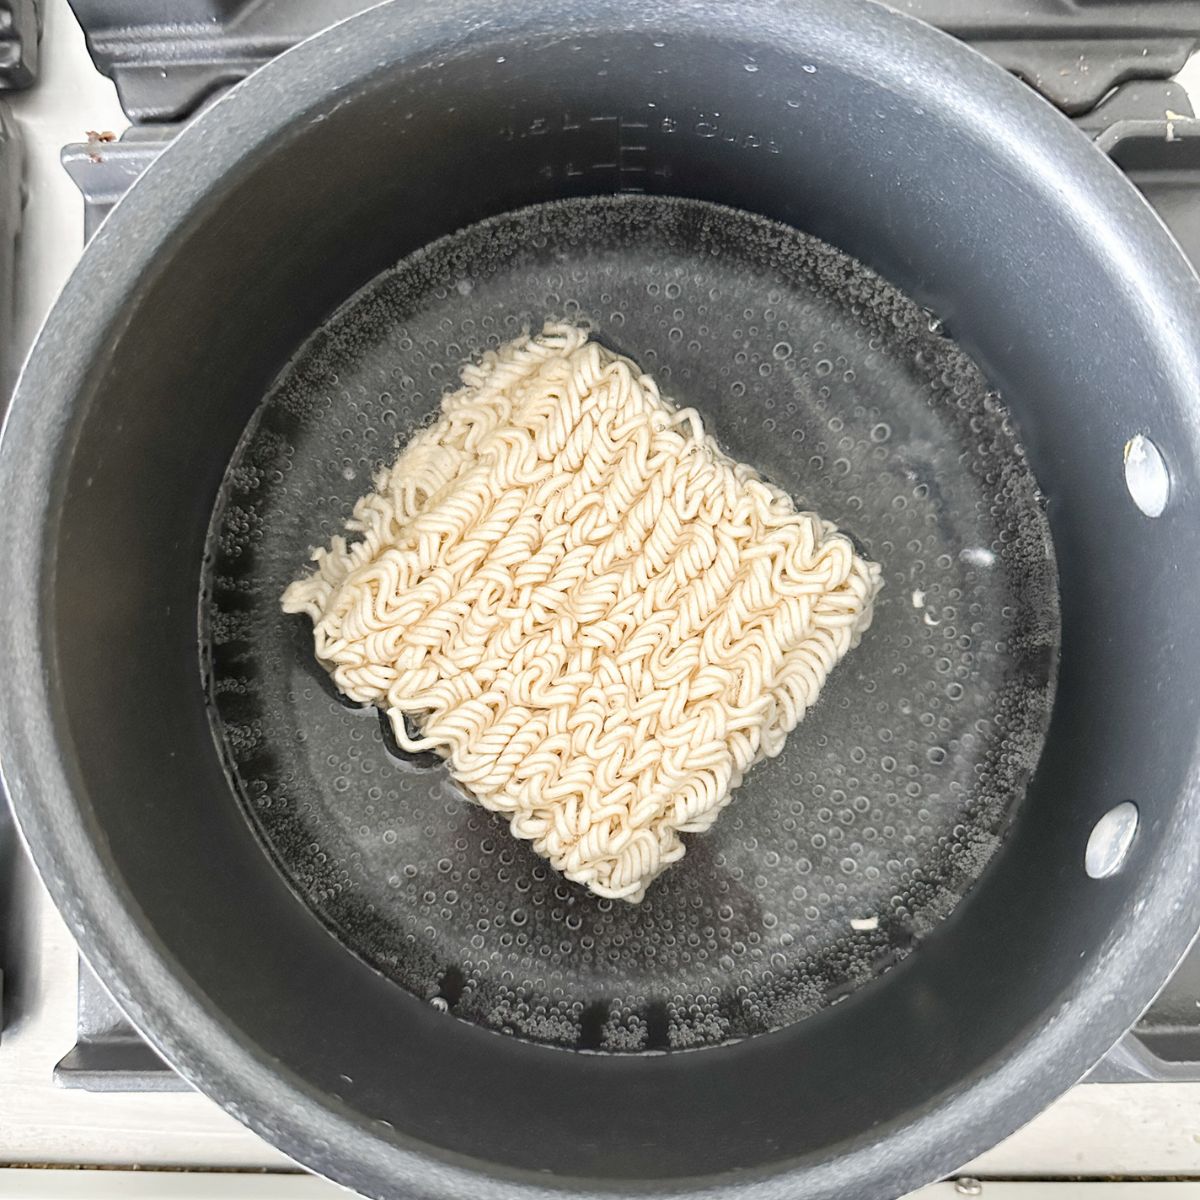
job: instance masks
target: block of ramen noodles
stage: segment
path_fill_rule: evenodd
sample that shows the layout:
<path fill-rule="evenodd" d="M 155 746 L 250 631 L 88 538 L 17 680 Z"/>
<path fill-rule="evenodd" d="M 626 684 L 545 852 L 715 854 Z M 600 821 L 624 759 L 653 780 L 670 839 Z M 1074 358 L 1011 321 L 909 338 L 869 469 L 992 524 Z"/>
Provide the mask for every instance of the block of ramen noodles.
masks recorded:
<path fill-rule="evenodd" d="M 316 656 L 345 696 L 384 708 L 401 748 L 443 754 L 454 777 L 475 801 L 499 814 L 559 872 L 601 896 L 639 901 L 653 878 L 686 853 L 681 834 L 707 831 L 755 762 L 778 753 L 834 667 L 868 627 L 881 575 L 830 522 L 796 509 L 790 497 L 723 453 L 693 409 L 677 409 L 646 374 L 572 325 L 551 324 L 464 367 L 460 389 L 444 397 L 437 422 L 418 432 L 355 507 L 345 536 L 313 554 L 317 570 L 287 587 L 282 608 L 312 618 Z"/>

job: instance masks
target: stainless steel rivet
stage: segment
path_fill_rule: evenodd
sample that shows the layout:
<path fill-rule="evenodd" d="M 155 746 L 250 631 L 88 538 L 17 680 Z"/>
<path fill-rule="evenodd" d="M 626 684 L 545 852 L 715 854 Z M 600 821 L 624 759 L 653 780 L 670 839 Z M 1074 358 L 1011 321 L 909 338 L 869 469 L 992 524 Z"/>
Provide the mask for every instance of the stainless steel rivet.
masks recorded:
<path fill-rule="evenodd" d="M 1165 510 L 1170 494 L 1170 478 L 1166 462 L 1156 445 L 1146 436 L 1138 433 L 1127 442 L 1124 449 L 1124 469 L 1126 485 L 1132 499 L 1142 513 L 1148 517 L 1158 518 Z"/>
<path fill-rule="evenodd" d="M 954 1185 L 956 1193 L 963 1196 L 969 1196 L 973 1197 L 981 1195 L 983 1188 L 981 1181 L 973 1177 L 961 1177 L 956 1180 Z"/>
<path fill-rule="evenodd" d="M 1106 878 L 1116 873 L 1124 862 L 1133 842 L 1139 819 L 1139 812 L 1136 804 L 1126 801 L 1113 807 L 1097 821 L 1089 836 L 1085 853 L 1085 868 L 1089 876 L 1096 879 Z"/>

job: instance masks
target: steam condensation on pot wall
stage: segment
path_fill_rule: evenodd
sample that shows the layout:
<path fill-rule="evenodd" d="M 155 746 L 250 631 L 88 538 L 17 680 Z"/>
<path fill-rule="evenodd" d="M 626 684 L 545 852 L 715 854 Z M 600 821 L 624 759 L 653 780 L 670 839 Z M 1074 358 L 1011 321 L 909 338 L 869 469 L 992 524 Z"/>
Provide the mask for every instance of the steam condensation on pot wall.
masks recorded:
<path fill-rule="evenodd" d="M 253 421 L 230 467 L 210 538 L 205 629 L 216 719 L 232 776 L 260 834 L 298 892 L 335 934 L 386 975 L 458 1016 L 532 1040 L 591 1049 L 634 1050 L 711 1045 L 778 1027 L 824 1007 L 901 959 L 954 905 L 987 864 L 1036 761 L 1048 717 L 1059 628 L 1054 565 L 1042 505 L 1005 411 L 976 369 L 926 313 L 845 255 L 788 227 L 704 203 L 629 197 L 550 204 L 486 222 L 421 250 L 358 294 L 298 353 Z M 313 659 L 306 620 L 279 618 L 277 597 L 316 543 L 339 531 L 354 501 L 435 409 L 465 360 L 555 316 L 589 322 L 598 338 L 652 372 L 677 403 L 696 407 L 724 449 L 852 535 L 886 574 L 873 628 L 776 759 L 754 768 L 717 826 L 632 910 L 561 881 L 496 818 L 466 801 L 433 755 L 404 756 L 391 744 L 374 711 L 348 708 Z"/>

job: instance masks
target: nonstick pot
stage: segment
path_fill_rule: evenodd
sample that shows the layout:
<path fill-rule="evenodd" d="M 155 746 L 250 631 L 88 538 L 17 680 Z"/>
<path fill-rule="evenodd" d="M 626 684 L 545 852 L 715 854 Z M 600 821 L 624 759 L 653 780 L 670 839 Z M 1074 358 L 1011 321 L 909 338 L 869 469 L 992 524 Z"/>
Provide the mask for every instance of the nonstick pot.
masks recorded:
<path fill-rule="evenodd" d="M 0 710 L 4 778 L 35 861 L 89 960 L 146 1036 L 187 1079 L 301 1163 L 372 1196 L 550 1195 L 894 1196 L 951 1170 L 1013 1130 L 1084 1073 L 1137 1017 L 1185 951 L 1198 925 L 1197 658 L 1191 598 L 1200 592 L 1197 389 L 1200 285 L 1177 247 L 1131 186 L 1071 125 L 1017 81 L 952 39 L 872 3 L 524 3 L 494 14 L 454 0 L 435 6 L 384 4 L 281 56 L 189 125 L 102 225 L 54 310 L 27 365 L 0 443 L 8 680 Z M 197 648 L 197 611 L 207 529 L 227 465 L 257 404 L 302 341 L 357 288 L 413 250 L 476 221 L 541 201 L 635 190 L 713 201 L 788 223 L 857 257 L 943 319 L 1011 409 L 1046 504 L 1058 568 L 1062 631 L 1055 700 L 1044 751 L 1005 843 L 959 907 L 901 963 L 839 1004 L 774 1032 L 694 1053 L 603 1055 L 549 1049 L 455 1020 L 394 985 L 333 937 L 272 864 L 233 792 L 212 734 Z"/>

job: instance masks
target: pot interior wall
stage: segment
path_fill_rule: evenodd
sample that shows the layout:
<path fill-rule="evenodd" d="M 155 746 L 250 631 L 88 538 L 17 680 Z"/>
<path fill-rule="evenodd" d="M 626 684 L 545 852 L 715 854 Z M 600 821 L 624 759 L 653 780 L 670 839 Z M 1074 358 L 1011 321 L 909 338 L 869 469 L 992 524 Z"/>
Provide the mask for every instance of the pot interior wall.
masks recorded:
<path fill-rule="evenodd" d="M 975 144 L 951 93 L 931 109 L 814 43 L 811 57 L 733 50 L 713 38 L 628 35 L 495 42 L 390 69 L 308 113 L 187 217 L 108 335 L 61 469 L 62 504 L 49 602 L 63 724 L 93 823 L 130 894 L 163 945 L 234 1028 L 376 1133 L 506 1167 L 602 1180 L 696 1176 L 825 1155 L 949 1094 L 1055 1012 L 1084 966 L 1104 953 L 1136 902 L 1143 869 L 1159 852 L 1185 772 L 1196 708 L 1182 668 L 1189 637 L 1177 563 L 1199 561 L 1192 481 L 1196 436 L 1174 401 L 1181 387 L 1162 358 L 1152 313 L 1121 274 L 1118 249 L 1101 243 L 1082 202 L 1051 201 L 1050 184 L 1018 144 Z M 445 1018 L 373 973 L 332 938 L 272 870 L 228 786 L 209 730 L 196 647 L 197 593 L 205 533 L 223 472 L 245 424 L 273 378 L 313 327 L 368 278 L 428 241 L 486 216 L 545 199 L 628 189 L 701 197 L 787 221 L 847 249 L 940 313 L 1002 391 L 1020 426 L 1051 515 L 1059 564 L 1064 634 L 1055 714 L 1044 758 L 1009 842 L 961 909 L 908 961 L 845 1003 L 773 1035 L 702 1054 L 609 1058 L 533 1048 Z M 1150 430 L 1172 465 L 1173 503 L 1157 522 L 1140 515 L 1123 486 L 1122 447 L 1140 430 Z M 1124 871 L 1100 881 L 1084 873 L 1084 848 L 1097 817 L 1125 799 L 1138 803 L 1142 824 Z M 1108 297 L 1127 316 L 1106 326 L 1096 321 L 1097 298 Z"/>

